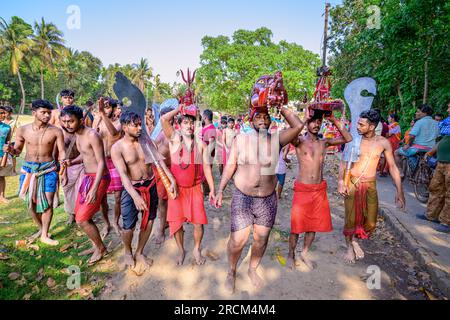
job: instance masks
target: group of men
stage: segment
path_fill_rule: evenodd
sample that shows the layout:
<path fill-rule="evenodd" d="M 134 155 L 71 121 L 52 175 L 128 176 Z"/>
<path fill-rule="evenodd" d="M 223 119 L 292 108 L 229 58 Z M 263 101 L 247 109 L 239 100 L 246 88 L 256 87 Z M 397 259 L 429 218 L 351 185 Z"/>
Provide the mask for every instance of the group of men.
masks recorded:
<path fill-rule="evenodd" d="M 330 232 L 333 228 L 327 194 L 327 184 L 323 176 L 323 167 L 327 148 L 351 142 L 352 137 L 343 124 L 333 116 L 327 117 L 340 133 L 339 138 L 321 139 L 319 133 L 325 115 L 318 110 L 306 110 L 303 120 L 286 107 L 280 107 L 280 113 L 289 125 L 287 129 L 273 132 L 269 130 L 272 121 L 267 108 L 253 109 L 248 116 L 253 131 L 225 137 L 226 158 L 220 183 L 216 186 L 212 172 L 216 142 L 213 134 L 212 111 L 206 110 L 203 114 L 204 125 L 202 129 L 198 111 L 187 111 L 182 103 L 176 109 L 161 109 L 162 131 L 155 141 L 149 140 L 145 146 L 140 139 L 145 128 L 141 115 L 125 110 L 118 119 L 114 102 L 102 97 L 97 101 L 98 112 L 91 118 L 92 110 L 74 106 L 74 92 L 66 91 L 61 94 L 63 105 L 62 110 L 54 110 L 49 101 L 39 100 L 32 102 L 33 123 L 18 128 L 14 144 L 6 143 L 2 151 L 17 157 L 26 145 L 26 154 L 20 177 L 20 196 L 27 201 L 31 214 L 40 231 L 34 236 L 49 245 L 59 245 L 48 232 L 57 198 L 59 180 L 63 188 L 65 199 L 65 210 L 69 215 L 69 222 L 75 220 L 92 242 L 89 265 L 99 261 L 109 253 L 103 241 L 110 229 L 106 196 L 108 192 L 114 194 L 115 204 L 113 226 L 121 236 L 125 250 L 125 264 L 139 273 L 146 270 L 153 262 L 143 254 L 159 210 L 160 225 L 156 233 L 156 241 L 160 244 L 164 241 L 167 225 L 178 246 L 177 264 L 182 265 L 186 256 L 183 224 L 192 223 L 194 243 L 193 257 L 199 266 L 205 263 L 201 247 L 205 226 L 208 222 L 204 198 L 205 190 L 211 204 L 221 208 L 223 204 L 223 193 L 230 180 L 235 180 L 231 208 L 231 233 L 228 244 L 229 270 L 225 285 L 232 293 L 235 288 L 237 266 L 244 247 L 253 231 L 253 240 L 248 275 L 254 286 L 260 287 L 263 283 L 257 271 L 267 247 L 269 236 L 276 219 L 278 198 L 276 191 L 277 182 L 276 169 L 281 150 L 290 144 L 294 145 L 299 164 L 299 170 L 294 188 L 289 246 L 288 266 L 294 270 L 296 263 L 296 247 L 300 234 L 306 233 L 300 258 L 311 270 L 315 266 L 308 253 L 317 232 Z M 394 161 L 390 144 L 386 139 L 375 135 L 375 130 L 380 120 L 380 114 L 372 109 L 361 114 L 357 127 L 362 138 L 360 161 L 351 168 L 349 185 L 344 182 L 346 163 L 342 163 L 339 178 L 339 191 L 345 198 L 345 223 L 344 232 L 348 249 L 344 260 L 351 264 L 365 255 L 356 238 L 367 239 L 376 226 L 378 207 L 376 185 L 376 170 L 380 155 L 384 153 L 397 189 L 396 201 L 404 208 L 405 202 L 399 171 Z M 101 210 L 106 229 L 100 232 L 92 217 Z M 134 254 L 131 243 L 140 214 L 141 219 L 138 243 Z M 145 155 L 148 147 L 154 155 L 150 162 Z M 306 135 L 300 134 L 305 127 Z"/>

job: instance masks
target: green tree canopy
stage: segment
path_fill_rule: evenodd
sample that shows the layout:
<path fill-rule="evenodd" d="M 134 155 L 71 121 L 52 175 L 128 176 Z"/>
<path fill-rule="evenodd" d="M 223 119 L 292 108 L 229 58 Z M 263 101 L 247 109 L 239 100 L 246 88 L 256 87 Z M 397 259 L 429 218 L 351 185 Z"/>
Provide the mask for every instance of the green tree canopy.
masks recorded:
<path fill-rule="evenodd" d="M 299 45 L 282 41 L 277 44 L 272 41 L 272 31 L 263 27 L 254 31 L 238 30 L 234 33 L 232 39 L 225 36 L 212 37 L 207 36 L 202 39 L 203 52 L 200 57 L 201 66 L 197 72 L 196 91 L 201 104 L 213 109 L 234 113 L 244 112 L 248 110 L 248 99 L 254 84 L 259 76 L 266 74 L 272 74 L 279 70 L 283 72 L 284 81 L 290 100 L 301 99 L 307 91 L 310 97 L 313 93 L 316 76 L 316 70 L 320 63 L 319 56 L 305 49 Z"/>
<path fill-rule="evenodd" d="M 450 2 L 439 0 L 410 0 L 406 1 L 390 0 L 345 0 L 342 5 L 336 7 L 331 10 L 332 22 L 330 48 L 333 56 L 330 60 L 330 64 L 334 70 L 334 79 L 333 95 L 343 98 L 343 91 L 348 83 L 357 77 L 368 76 L 377 80 L 378 92 L 375 103 L 385 114 L 391 111 L 397 112 L 401 118 L 402 127 L 406 127 L 414 115 L 416 107 L 423 103 L 429 103 L 436 112 L 445 112 L 446 106 L 450 99 L 450 83 L 449 79 L 450 59 Z M 372 4 L 380 8 L 380 28 L 368 28 L 368 22 L 374 12 L 368 9 Z"/>

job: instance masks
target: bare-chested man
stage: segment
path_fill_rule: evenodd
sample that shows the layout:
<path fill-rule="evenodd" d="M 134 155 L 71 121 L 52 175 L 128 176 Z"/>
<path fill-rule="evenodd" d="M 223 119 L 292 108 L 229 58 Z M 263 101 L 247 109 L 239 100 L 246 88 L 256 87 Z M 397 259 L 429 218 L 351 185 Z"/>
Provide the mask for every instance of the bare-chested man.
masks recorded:
<path fill-rule="evenodd" d="M 138 140 L 142 133 L 142 120 L 139 115 L 132 112 L 126 112 L 121 115 L 120 121 L 124 132 L 124 137 L 120 140 L 112 147 L 111 156 L 123 182 L 124 189 L 121 201 L 123 224 L 122 238 L 125 249 L 125 266 L 132 268 L 140 276 L 153 262 L 144 255 L 144 249 L 152 230 L 154 220 L 156 219 L 158 203 L 158 194 L 155 177 L 152 168 L 152 164 L 146 164 L 145 159 L 144 152 L 141 145 Z M 133 257 L 132 245 L 133 235 L 135 227 L 138 221 L 139 212 L 143 213 L 138 243 L 135 255 Z M 165 165 L 163 161 L 158 161 L 172 183 L 172 192 L 176 193 L 176 185 L 175 180 Z M 156 152 L 156 145 L 154 145 L 154 152 Z"/>
<path fill-rule="evenodd" d="M 39 237 L 41 242 L 52 246 L 59 245 L 58 241 L 51 239 L 48 233 L 53 214 L 53 208 L 57 207 L 58 203 L 58 176 L 57 167 L 53 152 L 56 144 L 59 151 L 59 158 L 64 165 L 66 156 L 64 149 L 64 140 L 62 130 L 54 126 L 49 124 L 53 107 L 50 102 L 43 100 L 37 100 L 32 102 L 32 113 L 34 117 L 33 123 L 20 127 L 17 131 L 16 136 L 15 145 L 4 145 L 4 151 L 12 155 L 19 156 L 26 144 L 26 153 L 20 177 L 20 197 L 25 200 L 32 216 L 40 231 L 34 235 L 31 240 L 33 240 Z M 61 182 L 65 184 L 64 177 Z"/>
<path fill-rule="evenodd" d="M 300 119 L 288 109 L 283 107 L 280 112 L 289 124 L 290 128 L 274 135 L 268 132 L 271 123 L 271 119 L 267 109 L 250 113 L 250 120 L 255 131 L 251 133 L 238 135 L 234 141 L 230 153 L 229 160 L 224 170 L 216 198 L 216 206 L 220 207 L 222 203 L 223 192 L 230 179 L 234 176 L 235 187 L 231 207 L 231 234 L 228 246 L 229 271 L 226 283 L 227 289 L 234 293 L 237 265 L 243 249 L 253 228 L 253 242 L 248 274 L 254 286 L 262 287 L 262 280 L 257 273 L 257 269 L 265 252 L 270 234 L 275 221 L 277 210 L 277 196 L 275 191 L 277 183 L 275 171 L 278 160 L 280 149 L 296 138 L 304 126 Z"/>
<path fill-rule="evenodd" d="M 348 249 L 344 259 L 348 263 L 354 264 L 356 260 L 360 260 L 364 258 L 364 252 L 355 238 L 368 239 L 371 233 L 375 230 L 376 226 L 378 211 L 378 198 L 376 186 L 376 173 L 378 162 L 383 152 L 389 167 L 389 171 L 397 190 L 395 200 L 403 210 L 405 206 L 405 199 L 399 171 L 395 163 L 391 145 L 387 139 L 380 136 L 376 136 L 375 130 L 382 116 L 375 110 L 370 110 L 362 113 L 357 124 L 358 133 L 363 136 L 360 147 L 360 157 L 358 162 L 354 163 L 350 171 L 350 180 L 349 185 L 346 185 L 344 180 L 346 163 L 341 162 L 339 176 L 339 183 L 338 187 L 339 193 L 345 197 L 345 222 L 344 233 Z"/>
<path fill-rule="evenodd" d="M 157 230 L 155 242 L 159 247 L 165 240 L 165 230 L 167 227 L 167 218 L 168 198 L 168 194 L 157 171 L 155 167 L 153 167 L 155 175 L 158 194 L 159 201 L 158 202 L 159 219 L 160 221 L 159 226 Z M 156 139 L 155 142 L 161 155 L 165 158 L 164 162 L 167 168 L 170 168 L 171 164 L 170 158 L 169 139 L 168 140 L 163 131 L 162 130 Z M 169 107 L 161 110 L 161 117 L 170 112 L 174 109 Z M 168 121 L 172 127 L 174 124 L 174 118 Z"/>
<path fill-rule="evenodd" d="M 60 92 L 60 97 L 62 105 L 62 109 L 66 108 L 65 107 L 74 105 L 75 101 L 75 93 L 73 90 L 69 89 L 65 89 Z M 84 114 L 84 124 L 89 127 L 92 127 L 93 120 L 93 116 L 90 110 L 89 109 L 89 105 L 87 105 L 87 109 L 83 110 Z M 60 116 L 61 110 L 57 109 L 53 109 L 51 117 L 50 124 L 58 126 L 60 125 Z"/>
<path fill-rule="evenodd" d="M 303 250 L 300 255 L 301 259 L 310 270 L 314 269 L 315 265 L 310 259 L 308 253 L 317 232 L 332 232 L 332 228 L 331 214 L 327 194 L 327 183 L 323 176 L 323 168 L 325 155 L 328 147 L 341 145 L 352 141 L 352 137 L 343 124 L 332 115 L 329 119 L 333 125 L 337 127 L 342 136 L 338 138 L 319 139 L 319 133 L 322 125 L 324 113 L 322 111 L 306 109 L 305 120 L 307 127 L 307 132 L 306 136 L 300 136 L 292 142 L 296 148 L 296 152 L 299 165 L 299 170 L 297 178 L 294 185 L 294 195 L 291 214 L 291 232 L 289 242 L 289 252 L 287 262 L 288 268 L 295 269 L 295 251 L 300 234 L 305 233 Z M 313 112 L 312 116 L 308 113 Z"/>
<path fill-rule="evenodd" d="M 117 100 L 100 98 L 98 102 L 98 112 L 93 124 L 93 128 L 98 132 L 103 142 L 106 160 L 107 168 L 110 174 L 111 180 L 108 190 L 108 194 L 114 194 L 115 203 L 114 208 L 114 217 L 113 226 L 119 236 L 122 230 L 119 225 L 119 221 L 121 213 L 121 196 L 123 188 L 122 182 L 119 174 L 115 167 L 111 157 L 111 148 L 121 137 L 121 127 L 119 119 L 113 120 L 114 115 L 118 104 Z M 106 196 L 101 205 L 103 217 L 105 222 L 105 226 L 101 233 L 102 240 L 110 233 L 110 224 L 108 215 L 109 211 L 109 206 Z"/>
<path fill-rule="evenodd" d="M 89 265 L 94 264 L 102 259 L 107 252 L 107 250 L 100 236 L 99 230 L 93 220 L 93 216 L 99 211 L 102 202 L 105 197 L 111 179 L 106 166 L 106 162 L 104 154 L 103 144 L 99 135 L 95 130 L 86 127 L 83 123 L 83 110 L 76 106 L 70 106 L 63 109 L 61 113 L 60 120 L 68 132 L 76 134 L 76 143 L 84 164 L 85 174 L 75 204 L 75 220 L 87 235 L 93 244 L 93 253 L 89 261 Z"/>
<path fill-rule="evenodd" d="M 67 155 L 67 158 L 70 162 L 70 166 L 63 170 L 66 183 L 62 185 L 64 194 L 64 207 L 65 211 L 68 216 L 67 224 L 70 225 L 74 223 L 74 212 L 75 202 L 81 182 L 84 176 L 84 168 L 82 160 L 75 143 L 76 137 L 75 135 L 70 133 L 66 130 L 60 120 L 60 110 L 54 109 L 52 112 L 52 116 L 50 123 L 55 125 L 63 129 L 65 150 Z M 75 92 L 69 89 L 61 90 L 60 96 L 63 109 L 74 104 L 75 98 Z M 91 116 L 89 109 L 84 115 L 84 122 L 92 124 L 91 119 L 87 116 Z M 55 150 L 56 155 L 59 150 Z"/>
<path fill-rule="evenodd" d="M 199 113 L 195 107 L 188 110 L 184 110 L 184 105 L 180 105 L 174 110 L 164 115 L 161 119 L 162 127 L 165 134 L 170 141 L 169 145 L 171 158 L 171 165 L 170 170 L 175 178 L 178 189 L 178 197 L 175 199 L 169 198 L 168 205 L 167 221 L 169 222 L 170 236 L 174 235 L 179 251 L 179 255 L 177 261 L 177 265 L 182 265 L 185 259 L 184 240 L 184 231 L 183 227 L 184 223 L 190 223 L 194 225 L 194 246 L 193 255 L 197 265 L 203 265 L 206 261 L 201 252 L 201 243 L 204 233 L 204 225 L 208 223 L 204 205 L 204 198 L 202 190 L 202 184 L 203 178 L 206 178 L 210 189 L 209 200 L 214 199 L 214 184 L 211 167 L 211 161 L 206 144 L 200 139 L 200 135 L 195 134 L 196 117 Z M 180 130 L 176 132 L 170 122 L 180 111 L 182 115 L 179 121 Z"/>

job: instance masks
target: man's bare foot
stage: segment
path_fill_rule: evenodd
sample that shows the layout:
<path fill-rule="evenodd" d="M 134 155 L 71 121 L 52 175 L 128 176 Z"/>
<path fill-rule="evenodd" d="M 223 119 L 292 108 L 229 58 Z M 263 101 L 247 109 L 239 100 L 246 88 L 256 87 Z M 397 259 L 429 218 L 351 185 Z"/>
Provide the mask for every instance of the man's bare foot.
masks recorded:
<path fill-rule="evenodd" d="M 86 256 L 94 253 L 95 251 L 95 249 L 94 248 L 90 248 L 90 249 L 85 250 L 79 253 L 78 256 Z"/>
<path fill-rule="evenodd" d="M 59 245 L 59 241 L 48 238 L 50 237 L 45 237 L 41 236 L 40 240 L 41 242 L 50 246 L 55 246 Z"/>
<path fill-rule="evenodd" d="M 348 264 L 355 264 L 356 260 L 356 258 L 353 246 L 354 245 L 350 244 L 349 243 L 347 251 L 343 258 L 344 258 L 344 261 Z"/>
<path fill-rule="evenodd" d="M 186 252 L 183 250 L 179 255 L 178 259 L 177 260 L 177 266 L 182 266 L 184 264 L 185 256 Z"/>
<path fill-rule="evenodd" d="M 113 226 L 114 229 L 118 236 L 122 236 L 123 231 L 119 224 L 118 223 L 114 223 Z"/>
<path fill-rule="evenodd" d="M 288 254 L 288 256 L 286 260 L 286 267 L 290 270 L 295 270 L 296 268 L 295 258 L 295 254 Z"/>
<path fill-rule="evenodd" d="M 364 251 L 363 251 L 358 242 L 354 241 L 353 240 L 352 244 L 356 258 L 356 260 L 360 260 L 364 259 L 365 255 Z"/>
<path fill-rule="evenodd" d="M 125 268 L 134 268 L 135 266 L 135 262 L 134 258 L 132 254 L 125 254 L 124 256 L 124 260 Z"/>
<path fill-rule="evenodd" d="M 88 265 L 91 266 L 102 260 L 103 258 L 107 253 L 107 249 L 105 247 L 103 250 L 97 249 L 94 250 L 94 252 L 88 262 Z"/>
<path fill-rule="evenodd" d="M 165 232 L 163 231 L 158 231 L 156 236 L 155 238 L 155 242 L 156 246 L 160 247 L 165 241 L 166 237 L 165 236 Z"/>
<path fill-rule="evenodd" d="M 41 235 L 42 231 L 40 229 L 39 231 L 28 238 L 27 241 L 30 245 L 31 244 L 35 241 L 40 237 L 41 237 Z M 50 234 L 49 237 L 51 237 Z"/>
<path fill-rule="evenodd" d="M 304 251 L 303 250 L 300 254 L 300 257 L 301 259 L 305 264 L 308 268 L 310 270 L 314 270 L 316 268 L 316 264 L 312 261 L 309 259 L 308 252 Z"/>
<path fill-rule="evenodd" d="M 248 275 L 252 283 L 255 288 L 260 289 L 263 285 L 263 281 L 259 275 L 257 273 L 256 269 L 250 268 L 249 267 L 248 274 Z"/>
<path fill-rule="evenodd" d="M 202 256 L 201 251 L 200 249 L 194 249 L 193 252 L 194 257 L 197 265 L 204 265 L 206 261 L 206 259 Z"/>
<path fill-rule="evenodd" d="M 0 197 L 0 204 L 8 204 L 11 202 L 9 200 L 3 197 Z"/>
<path fill-rule="evenodd" d="M 110 232 L 111 228 L 111 225 L 107 224 L 109 225 L 105 225 L 100 235 L 102 240 L 103 240 L 107 237 Z"/>
<path fill-rule="evenodd" d="M 134 268 L 131 270 L 138 276 L 142 276 L 145 272 L 147 270 L 153 265 L 153 260 L 148 258 L 144 255 L 140 254 L 141 255 L 136 255 L 136 264 Z"/>
<path fill-rule="evenodd" d="M 68 217 L 68 221 L 67 219 L 66 225 L 70 225 L 69 226 L 73 224 L 74 224 L 75 220 L 75 216 L 73 214 L 69 214 Z"/>
<path fill-rule="evenodd" d="M 226 281 L 225 284 L 226 289 L 229 293 L 234 294 L 235 290 L 235 289 L 236 271 L 229 271 L 227 275 Z"/>

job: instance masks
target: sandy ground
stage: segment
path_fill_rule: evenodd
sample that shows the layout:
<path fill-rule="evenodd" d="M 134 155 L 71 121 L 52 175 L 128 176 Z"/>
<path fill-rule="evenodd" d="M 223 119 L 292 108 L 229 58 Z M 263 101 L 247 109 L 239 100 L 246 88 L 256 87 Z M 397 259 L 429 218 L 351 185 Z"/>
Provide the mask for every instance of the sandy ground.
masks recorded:
<path fill-rule="evenodd" d="M 336 193 L 337 161 L 332 155 L 327 161 L 325 173 L 329 186 L 328 193 L 331 206 L 334 229 L 332 233 L 318 235 L 310 257 L 319 265 L 315 270 L 309 271 L 303 263 L 299 262 L 296 271 L 288 271 L 284 264 L 288 249 L 287 239 L 290 227 L 290 210 L 293 193 L 292 188 L 297 168 L 296 160 L 287 175 L 284 199 L 280 200 L 276 224 L 272 233 L 266 254 L 258 271 L 265 283 L 262 289 L 256 291 L 247 277 L 251 240 L 244 250 L 239 268 L 236 284 L 236 292 L 233 296 L 225 291 L 224 283 L 228 269 L 226 251 L 230 228 L 230 212 L 231 188 L 226 189 L 224 206 L 220 209 L 213 208 L 205 202 L 209 223 L 205 229 L 205 237 L 203 243 L 203 254 L 208 258 L 205 266 L 195 266 L 191 252 L 193 247 L 192 226 L 185 226 L 185 245 L 188 252 L 184 266 L 179 267 L 175 264 L 177 249 L 174 239 L 169 239 L 159 248 L 155 247 L 153 236 L 147 245 L 145 252 L 154 262 L 153 266 L 143 275 L 139 277 L 124 268 L 122 255 L 123 249 L 116 234 L 109 236 L 110 247 L 114 249 L 114 256 L 98 265 L 99 270 L 108 266 L 114 265 L 116 270 L 107 282 L 100 299 L 128 300 L 139 299 L 157 300 L 162 299 L 185 299 L 189 300 L 206 299 L 244 299 L 248 300 L 269 299 L 301 300 L 318 299 L 424 299 L 425 295 L 418 289 L 424 287 L 428 290 L 434 290 L 428 276 L 417 264 L 401 243 L 393 235 L 380 218 L 379 227 L 372 240 L 363 242 L 363 247 L 367 252 L 367 258 L 353 266 L 345 265 L 341 257 L 345 251 L 342 229 L 344 224 L 343 200 Z M 368 267 L 375 265 L 381 268 L 381 289 L 370 290 L 367 285 Z M 301 236 L 297 255 L 301 250 L 303 241 Z"/>

